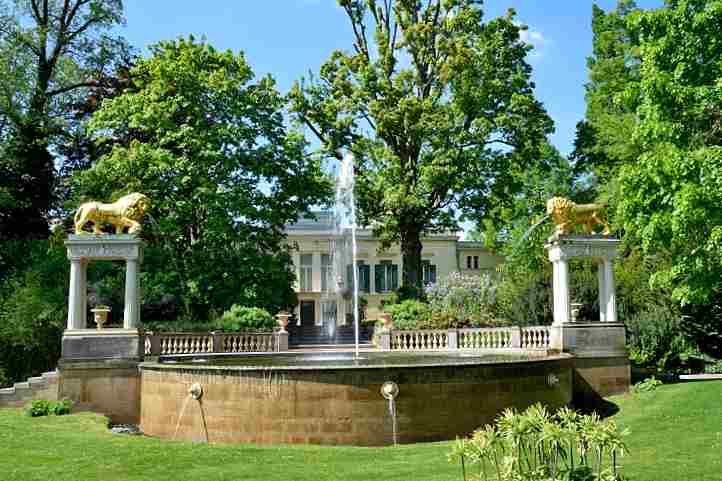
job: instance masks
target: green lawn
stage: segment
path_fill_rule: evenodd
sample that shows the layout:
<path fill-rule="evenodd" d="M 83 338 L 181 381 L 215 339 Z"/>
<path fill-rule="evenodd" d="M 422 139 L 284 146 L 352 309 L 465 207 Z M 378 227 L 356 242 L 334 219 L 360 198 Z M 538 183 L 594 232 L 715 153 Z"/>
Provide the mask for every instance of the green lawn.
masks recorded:
<path fill-rule="evenodd" d="M 446 462 L 449 443 L 423 444 L 384 448 L 319 447 L 311 446 L 202 445 L 112 434 L 106 431 L 104 417 L 87 413 L 61 417 L 27 418 L 17 409 L 0 409 L 0 479 L 5 481 L 60 480 L 84 481 L 99 480 L 209 481 L 224 480 L 304 481 L 343 480 L 423 480 L 458 480 L 458 466 Z M 621 408 L 615 419 L 633 432 L 628 439 L 632 454 L 622 460 L 625 474 L 633 481 L 722 481 L 722 381 L 711 381 L 662 386 L 657 392 L 637 397 L 629 395 L 610 399 Z"/>

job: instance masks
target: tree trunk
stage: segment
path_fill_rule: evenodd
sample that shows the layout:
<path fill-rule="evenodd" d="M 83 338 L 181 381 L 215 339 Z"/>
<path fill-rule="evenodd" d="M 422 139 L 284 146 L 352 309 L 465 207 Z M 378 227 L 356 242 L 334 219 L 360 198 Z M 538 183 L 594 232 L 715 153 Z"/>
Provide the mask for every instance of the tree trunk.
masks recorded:
<path fill-rule="evenodd" d="M 402 287 L 404 287 L 402 298 L 417 298 L 421 297 L 422 289 L 422 261 L 421 254 L 422 250 L 421 235 L 421 227 L 416 225 L 401 226 L 401 248 L 403 268 L 402 277 Z"/>

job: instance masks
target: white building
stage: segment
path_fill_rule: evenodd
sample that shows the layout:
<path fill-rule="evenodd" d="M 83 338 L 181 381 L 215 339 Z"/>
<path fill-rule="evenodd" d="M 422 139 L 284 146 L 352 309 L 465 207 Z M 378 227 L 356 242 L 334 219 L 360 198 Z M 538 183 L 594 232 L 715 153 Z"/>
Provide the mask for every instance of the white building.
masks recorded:
<path fill-rule="evenodd" d="M 346 324 L 353 311 L 349 286 L 353 285 L 350 252 L 350 231 L 337 232 L 331 212 L 315 213 L 318 220 L 304 219 L 286 228 L 288 242 L 292 249 L 297 278 L 295 288 L 299 301 L 295 314 L 299 325 L 333 327 Z M 491 275 L 504 258 L 490 252 L 477 242 L 460 241 L 458 235 L 433 235 L 422 239 L 423 278 L 425 283 L 434 283 L 438 279 L 455 271 L 466 274 Z M 374 319 L 382 309 L 384 302 L 400 284 L 402 268 L 401 252 L 398 245 L 384 251 L 379 251 L 379 242 L 368 229 L 357 230 L 357 236 L 360 295 L 368 301 L 366 312 L 369 319 Z"/>

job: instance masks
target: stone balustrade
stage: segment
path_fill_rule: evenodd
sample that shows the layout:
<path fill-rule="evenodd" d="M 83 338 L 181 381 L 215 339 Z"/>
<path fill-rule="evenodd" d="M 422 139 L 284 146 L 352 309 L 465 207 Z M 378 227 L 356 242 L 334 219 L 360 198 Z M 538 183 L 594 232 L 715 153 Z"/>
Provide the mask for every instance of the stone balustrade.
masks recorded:
<path fill-rule="evenodd" d="M 145 336 L 145 347 L 144 352 L 146 356 L 174 355 L 179 354 L 226 353 L 255 352 L 273 352 L 286 351 L 288 347 L 288 333 L 282 332 L 232 333 L 215 332 L 207 333 L 157 333 L 147 332 Z"/>
<path fill-rule="evenodd" d="M 442 351 L 462 349 L 489 350 L 521 349 L 526 350 L 550 350 L 551 334 L 550 326 L 526 326 L 524 327 L 478 328 L 470 328 L 439 330 L 393 330 L 383 333 L 379 337 L 379 347 L 382 349 L 404 351 Z"/>

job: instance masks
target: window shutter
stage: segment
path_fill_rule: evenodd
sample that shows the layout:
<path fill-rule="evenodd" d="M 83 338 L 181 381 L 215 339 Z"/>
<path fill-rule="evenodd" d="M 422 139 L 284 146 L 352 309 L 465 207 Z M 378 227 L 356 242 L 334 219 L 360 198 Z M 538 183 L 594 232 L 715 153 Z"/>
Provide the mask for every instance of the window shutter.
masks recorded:
<path fill-rule="evenodd" d="M 381 264 L 376 264 L 374 267 L 375 292 L 379 293 L 384 292 L 385 288 L 384 283 L 384 274 L 383 269 L 384 271 L 385 266 Z"/>
<path fill-rule="evenodd" d="M 370 266 L 365 264 L 360 266 L 359 267 L 359 276 L 360 290 L 366 292 L 370 292 Z"/>
<path fill-rule="evenodd" d="M 390 273 L 389 290 L 394 290 L 398 288 L 398 265 L 394 264 L 389 265 Z"/>
<path fill-rule="evenodd" d="M 346 287 L 350 289 L 353 289 L 353 267 L 350 263 L 347 266 L 347 280 Z"/>
<path fill-rule="evenodd" d="M 437 276 L 436 275 L 436 265 L 429 265 L 429 281 L 431 284 L 435 284 Z"/>

